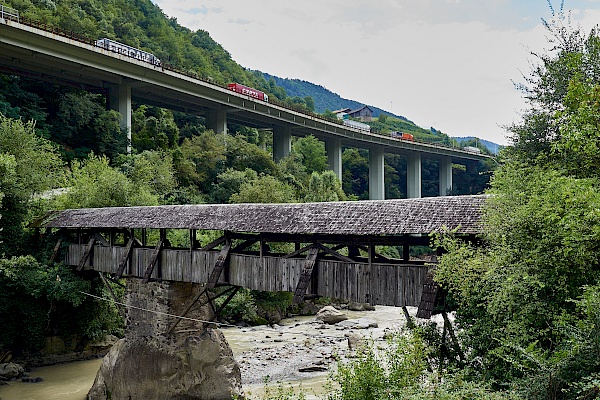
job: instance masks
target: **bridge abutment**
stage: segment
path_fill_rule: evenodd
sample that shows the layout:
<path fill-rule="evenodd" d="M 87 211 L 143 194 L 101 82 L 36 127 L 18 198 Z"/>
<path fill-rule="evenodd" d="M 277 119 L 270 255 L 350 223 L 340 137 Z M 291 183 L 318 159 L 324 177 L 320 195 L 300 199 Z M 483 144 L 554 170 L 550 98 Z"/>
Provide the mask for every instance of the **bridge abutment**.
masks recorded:
<path fill-rule="evenodd" d="M 177 319 L 175 315 L 182 315 L 203 285 L 180 282 L 151 282 L 143 284 L 141 279 L 128 278 L 126 295 L 127 315 L 125 338 L 120 340 L 105 357 L 92 388 L 88 395 L 89 399 L 110 399 L 114 400 L 135 398 L 152 399 L 232 399 L 232 394 L 241 394 L 241 379 L 240 370 L 222 333 L 217 329 L 205 327 L 201 321 L 208 321 L 212 316 L 212 310 L 207 306 L 192 308 L 179 323 L 171 333 L 171 328 Z"/>

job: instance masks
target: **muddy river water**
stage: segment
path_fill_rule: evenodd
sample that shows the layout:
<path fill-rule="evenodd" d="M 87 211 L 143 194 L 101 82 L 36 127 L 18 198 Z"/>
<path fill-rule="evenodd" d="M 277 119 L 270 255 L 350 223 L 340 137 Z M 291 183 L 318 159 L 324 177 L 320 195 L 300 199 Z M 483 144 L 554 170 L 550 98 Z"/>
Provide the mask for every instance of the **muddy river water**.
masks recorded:
<path fill-rule="evenodd" d="M 243 390 L 252 397 L 262 396 L 264 388 L 264 382 L 267 377 L 272 382 L 270 386 L 276 386 L 278 382 L 298 388 L 300 384 L 308 399 L 315 398 L 323 392 L 328 376 L 327 368 L 335 365 L 335 357 L 349 352 L 347 335 L 354 332 L 377 341 L 382 339 L 385 331 L 398 329 L 405 321 L 401 308 L 378 306 L 375 311 L 354 312 L 344 311 L 351 320 L 367 319 L 378 323 L 376 328 L 361 329 L 316 323 L 313 317 L 299 317 L 283 320 L 280 325 L 245 328 L 222 328 L 242 371 Z M 29 374 L 33 377 L 41 377 L 44 381 L 37 383 L 10 382 L 8 385 L 0 386 L 0 400 L 84 400 L 92 385 L 102 360 L 91 360 L 38 368 Z M 409 311 L 413 316 L 417 309 L 409 308 Z"/>

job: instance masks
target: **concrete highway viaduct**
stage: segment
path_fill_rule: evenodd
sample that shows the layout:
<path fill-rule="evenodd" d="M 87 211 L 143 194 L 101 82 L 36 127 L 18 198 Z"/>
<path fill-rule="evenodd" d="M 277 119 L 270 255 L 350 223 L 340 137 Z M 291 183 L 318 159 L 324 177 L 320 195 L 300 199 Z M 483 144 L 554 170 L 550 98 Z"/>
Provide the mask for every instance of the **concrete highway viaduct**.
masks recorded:
<path fill-rule="evenodd" d="M 405 141 L 363 131 L 325 119 L 236 93 L 224 87 L 157 65 L 138 60 L 127 55 L 109 51 L 95 45 L 93 41 L 76 38 L 67 33 L 8 18 L 0 18 L 0 71 L 58 84 L 74 86 L 88 90 L 108 92 L 110 107 L 120 112 L 122 119 L 122 127 L 131 135 L 132 100 L 142 104 L 157 106 L 205 117 L 207 127 L 218 133 L 225 133 L 229 122 L 255 128 L 273 130 L 273 156 L 276 161 L 290 153 L 292 136 L 314 135 L 325 143 L 330 168 L 342 179 L 342 146 L 369 149 L 369 195 L 372 200 L 384 200 L 384 153 L 397 153 L 407 157 L 407 197 L 421 198 L 421 163 L 423 158 L 438 160 L 439 166 L 439 194 L 443 196 L 452 191 L 452 164 L 466 164 L 468 169 L 489 156 L 433 144 Z"/>

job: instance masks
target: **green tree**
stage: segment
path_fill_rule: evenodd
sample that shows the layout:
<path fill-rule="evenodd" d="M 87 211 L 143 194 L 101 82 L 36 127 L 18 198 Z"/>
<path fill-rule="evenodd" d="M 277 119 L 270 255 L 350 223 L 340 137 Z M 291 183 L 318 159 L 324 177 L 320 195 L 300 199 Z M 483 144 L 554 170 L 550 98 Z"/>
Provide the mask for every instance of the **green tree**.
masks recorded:
<path fill-rule="evenodd" d="M 269 175 L 260 175 L 255 179 L 242 183 L 238 192 L 233 194 L 230 198 L 230 203 L 289 203 L 296 202 L 293 188 L 286 184 Z"/>
<path fill-rule="evenodd" d="M 307 174 L 312 174 L 314 171 L 320 173 L 324 171 L 328 168 L 326 151 L 324 143 L 312 135 L 299 138 L 293 143 L 292 152 L 300 156 L 303 164 L 305 166 Z"/>
<path fill-rule="evenodd" d="M 342 189 L 340 181 L 334 172 L 329 170 L 322 173 L 313 172 L 310 178 L 307 193 L 304 199 L 305 202 L 318 202 L 341 201 L 346 200 L 346 197 Z"/>
<path fill-rule="evenodd" d="M 67 191 L 53 199 L 53 206 L 59 209 L 109 207 L 124 206 L 139 206 L 158 205 L 158 196 L 153 194 L 150 187 L 141 182 L 134 182 L 121 172 L 109 165 L 109 160 L 105 157 L 100 157 L 92 155 L 84 161 L 73 160 L 71 167 L 71 181 Z"/>
<path fill-rule="evenodd" d="M 64 176 L 63 169 L 63 163 L 54 146 L 51 142 L 36 135 L 33 122 L 25 123 L 21 121 L 8 118 L 0 114 L 0 152 L 2 163 L 1 189 L 3 194 L 3 199 L 1 207 L 0 232 L 0 254 L 9 255 L 15 255 L 21 253 L 25 238 L 24 225 L 29 218 L 30 209 L 34 196 L 61 184 Z"/>
<path fill-rule="evenodd" d="M 258 178 L 258 174 L 253 169 L 247 169 L 243 171 L 239 171 L 232 169 L 227 169 L 226 171 L 218 175 L 216 183 L 213 183 L 213 188 L 209 195 L 210 203 L 224 204 L 228 203 L 233 194 L 239 192 L 242 185 L 255 180 Z"/>

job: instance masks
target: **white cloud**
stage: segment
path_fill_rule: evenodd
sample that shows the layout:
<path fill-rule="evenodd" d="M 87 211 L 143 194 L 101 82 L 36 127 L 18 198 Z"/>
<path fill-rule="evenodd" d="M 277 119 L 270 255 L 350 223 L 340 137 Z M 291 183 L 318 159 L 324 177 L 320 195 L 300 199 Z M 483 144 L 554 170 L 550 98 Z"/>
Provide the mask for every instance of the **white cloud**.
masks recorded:
<path fill-rule="evenodd" d="M 521 72 L 528 73 L 529 49 L 542 50 L 545 40 L 540 18 L 551 19 L 548 3 L 513 0 L 418 0 L 389 0 L 378 2 L 367 2 L 363 0 L 342 0 L 290 2 L 263 0 L 259 3 L 236 0 L 223 1 L 155 0 L 167 15 L 176 17 L 180 23 L 194 30 L 203 28 L 232 55 L 233 59 L 246 68 L 257 69 L 277 76 L 301 79 L 321 85 L 347 98 L 385 109 L 404 116 L 427 128 L 432 126 L 454 136 L 476 136 L 506 144 L 504 131 L 499 125 L 511 124 L 525 104 L 511 82 L 521 80 Z M 586 27 L 599 20 L 600 13 L 595 7 L 572 15 Z M 590 0 L 572 0 L 573 5 L 591 6 Z"/>

